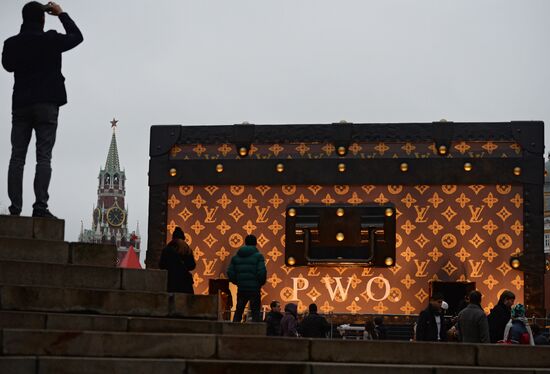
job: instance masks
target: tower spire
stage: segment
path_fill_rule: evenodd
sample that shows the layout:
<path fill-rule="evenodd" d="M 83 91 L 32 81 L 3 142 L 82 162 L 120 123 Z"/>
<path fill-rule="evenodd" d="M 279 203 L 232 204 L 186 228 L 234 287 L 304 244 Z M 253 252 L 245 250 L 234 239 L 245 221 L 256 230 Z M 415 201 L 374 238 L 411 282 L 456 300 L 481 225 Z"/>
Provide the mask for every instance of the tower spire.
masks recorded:
<path fill-rule="evenodd" d="M 120 171 L 120 168 L 118 152 L 116 137 L 116 129 L 118 121 L 114 117 L 113 120 L 110 122 L 113 130 L 112 138 L 111 141 L 105 166 L 105 170 L 109 172 L 115 172 Z"/>

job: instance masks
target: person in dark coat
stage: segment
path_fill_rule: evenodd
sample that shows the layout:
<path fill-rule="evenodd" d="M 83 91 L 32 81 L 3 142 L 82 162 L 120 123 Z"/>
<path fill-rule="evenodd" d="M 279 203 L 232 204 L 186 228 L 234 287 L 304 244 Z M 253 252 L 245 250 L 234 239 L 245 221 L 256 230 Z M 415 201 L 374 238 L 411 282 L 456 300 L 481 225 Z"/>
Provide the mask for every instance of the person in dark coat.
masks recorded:
<path fill-rule="evenodd" d="M 58 122 L 59 107 L 67 103 L 67 98 L 63 76 L 61 72 L 62 53 L 74 48 L 83 41 L 83 36 L 73 20 L 61 8 L 58 4 L 51 2 L 46 5 L 33 1 L 24 5 L 22 12 L 24 21 L 18 34 L 5 40 L 2 55 L 2 66 L 9 72 L 13 72 L 15 81 L 12 98 L 12 118 L 11 141 L 12 148 L 8 171 L 8 193 L 11 203 L 9 210 L 11 215 L 20 215 L 22 208 L 23 175 L 27 151 L 34 129 L 36 140 L 36 169 L 34 182 L 35 202 L 33 206 L 33 217 L 57 218 L 48 210 L 48 190 L 52 172 L 51 165 L 52 151 L 55 141 Z M 67 34 L 60 34 L 53 30 L 44 32 L 45 12 L 59 18 Z"/>
<path fill-rule="evenodd" d="M 369 319 L 365 321 L 365 323 L 363 337 L 364 340 L 378 340 L 379 338 L 377 330 L 376 330 L 374 322 Z"/>
<path fill-rule="evenodd" d="M 383 322 L 383 317 L 379 316 L 378 316 L 374 318 L 375 329 L 379 340 L 386 340 L 387 338 L 387 330 L 386 326 Z"/>
<path fill-rule="evenodd" d="M 281 336 L 281 321 L 284 315 L 280 312 L 281 304 L 277 301 L 272 301 L 270 305 L 271 311 L 267 313 L 265 321 L 267 324 L 267 336 Z"/>
<path fill-rule="evenodd" d="M 233 256 L 227 271 L 228 279 L 238 287 L 236 312 L 235 312 L 233 322 L 241 322 L 245 306 L 249 301 L 253 322 L 261 322 L 260 316 L 261 298 L 261 287 L 265 284 L 267 274 L 264 257 L 256 247 L 257 241 L 255 235 L 248 235 L 245 239 L 245 245 L 238 250 L 237 254 Z"/>
<path fill-rule="evenodd" d="M 309 313 L 301 322 L 299 327 L 300 335 L 304 337 L 311 338 L 326 338 L 327 334 L 330 330 L 330 326 L 324 317 L 317 313 L 317 305 L 313 303 L 309 305 Z"/>
<path fill-rule="evenodd" d="M 428 307 L 421 312 L 419 316 L 416 328 L 416 341 L 446 341 L 446 332 L 444 319 L 441 306 L 443 301 L 443 296 L 439 293 L 435 293 L 430 297 Z"/>
<path fill-rule="evenodd" d="M 482 294 L 476 290 L 469 294 L 469 305 L 459 313 L 458 320 L 456 325 L 460 341 L 470 343 L 490 343 L 489 327 L 487 317 L 481 305 Z"/>
<path fill-rule="evenodd" d="M 167 271 L 168 278 L 167 291 L 192 294 L 194 293 L 193 286 L 193 278 L 190 272 L 195 269 L 196 265 L 193 254 L 185 241 L 185 236 L 183 230 L 177 226 L 172 235 L 172 239 L 162 251 L 159 263 L 159 268 Z"/>
<path fill-rule="evenodd" d="M 503 340 L 504 332 L 506 325 L 511 318 L 511 309 L 513 304 L 515 300 L 515 296 L 513 292 L 506 290 L 502 292 L 502 293 L 496 306 L 492 308 L 488 317 L 489 329 L 490 335 L 490 339 L 491 343 L 496 343 L 501 340 Z"/>
<path fill-rule="evenodd" d="M 297 337 L 299 336 L 297 328 L 297 305 L 293 303 L 290 303 L 285 306 L 285 313 L 281 321 L 281 335 L 287 337 Z"/>
<path fill-rule="evenodd" d="M 550 345 L 550 343 L 548 339 L 542 334 L 542 330 L 540 326 L 538 324 L 534 324 L 531 328 L 535 346 L 536 345 Z"/>

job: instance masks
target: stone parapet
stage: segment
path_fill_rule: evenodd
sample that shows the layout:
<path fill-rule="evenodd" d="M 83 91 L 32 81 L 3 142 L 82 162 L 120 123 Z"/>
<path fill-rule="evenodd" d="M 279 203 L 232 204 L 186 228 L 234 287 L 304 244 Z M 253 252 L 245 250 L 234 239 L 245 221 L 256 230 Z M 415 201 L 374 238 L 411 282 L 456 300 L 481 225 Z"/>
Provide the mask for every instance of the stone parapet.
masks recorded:
<path fill-rule="evenodd" d="M 45 240 L 60 241 L 64 241 L 64 231 L 65 221 L 61 219 L 35 218 L 29 217 L 4 215 L 0 215 L 0 236 L 7 237 Z"/>
<path fill-rule="evenodd" d="M 49 286 L 56 287 L 81 288 L 122 290 L 138 291 L 165 292 L 167 275 L 166 270 L 126 269 L 110 267 L 49 263 L 32 261 L 22 261 L 0 260 L 0 284 Z"/>

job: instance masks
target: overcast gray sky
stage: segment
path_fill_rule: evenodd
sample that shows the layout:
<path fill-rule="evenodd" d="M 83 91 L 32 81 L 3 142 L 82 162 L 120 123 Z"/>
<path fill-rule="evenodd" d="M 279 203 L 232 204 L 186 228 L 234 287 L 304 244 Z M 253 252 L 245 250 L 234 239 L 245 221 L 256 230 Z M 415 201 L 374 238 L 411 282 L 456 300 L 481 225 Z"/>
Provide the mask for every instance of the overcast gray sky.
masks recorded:
<path fill-rule="evenodd" d="M 247 121 L 254 123 L 328 123 L 344 119 L 355 122 L 403 122 L 440 120 L 467 121 L 550 120 L 550 0 L 382 0 L 378 1 L 356 0 L 251 0 L 139 1 L 72 0 L 59 3 L 73 18 L 84 34 L 84 43 L 64 55 L 63 66 L 70 101 L 60 112 L 57 144 L 54 149 L 50 205 L 54 214 L 66 219 L 66 240 L 77 240 L 81 220 L 89 228 L 96 199 L 98 168 L 105 163 L 111 133 L 109 121 L 114 117 L 120 120 L 117 133 L 121 166 L 126 168 L 130 229 L 139 220 L 146 244 L 148 196 L 147 180 L 149 127 L 153 124 L 232 124 Z M 11 96 L 13 77 L 5 71 L 0 73 L 0 210 L 8 206 L 6 178 L 10 154 Z M 18 32 L 21 21 L 20 10 L 25 1 L 3 1 L 0 16 L 0 37 L 4 39 Z M 25 175 L 24 214 L 31 214 L 34 199 L 32 188 L 35 152 L 30 150 Z M 62 30 L 58 19 L 48 16 L 46 28 Z"/>

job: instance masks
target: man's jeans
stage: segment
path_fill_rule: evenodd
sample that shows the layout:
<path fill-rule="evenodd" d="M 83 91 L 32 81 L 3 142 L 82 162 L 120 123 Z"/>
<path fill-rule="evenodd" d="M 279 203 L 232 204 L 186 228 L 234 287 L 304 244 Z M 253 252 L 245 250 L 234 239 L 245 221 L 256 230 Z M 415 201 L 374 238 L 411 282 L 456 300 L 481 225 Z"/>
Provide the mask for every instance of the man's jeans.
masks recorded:
<path fill-rule="evenodd" d="M 261 296 L 260 291 L 238 291 L 237 296 L 237 303 L 236 310 L 234 315 L 233 322 L 242 322 L 242 316 L 246 305 L 250 300 L 250 308 L 253 322 L 261 322 L 260 318 Z"/>
<path fill-rule="evenodd" d="M 12 150 L 8 174 L 8 194 L 12 204 L 9 208 L 11 214 L 20 214 L 22 207 L 22 195 L 23 173 L 28 146 L 34 129 L 36 140 L 36 170 L 34 182 L 34 189 L 36 200 L 33 206 L 34 211 L 45 211 L 48 206 L 48 189 L 51 177 L 51 165 L 52 151 L 55 141 L 59 108 L 57 104 L 42 103 L 13 109 L 12 114 L 12 129 L 11 136 Z"/>

